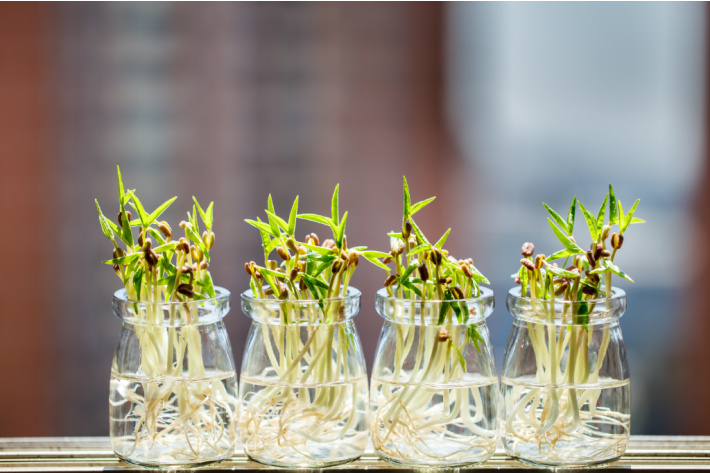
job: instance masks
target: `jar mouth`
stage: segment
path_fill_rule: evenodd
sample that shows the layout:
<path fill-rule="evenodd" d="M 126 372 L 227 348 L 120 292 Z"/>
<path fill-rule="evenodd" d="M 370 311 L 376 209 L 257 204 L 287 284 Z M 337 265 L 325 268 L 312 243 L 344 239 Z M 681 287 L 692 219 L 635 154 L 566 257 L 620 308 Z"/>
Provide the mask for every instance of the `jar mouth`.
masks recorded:
<path fill-rule="evenodd" d="M 608 298 L 603 298 L 569 301 L 559 299 L 549 300 L 521 296 L 521 287 L 513 287 L 508 293 L 506 300 L 507 309 L 513 316 L 531 322 L 561 325 L 588 325 L 608 323 L 621 317 L 626 309 L 627 300 L 625 291 L 617 287 L 612 287 L 612 295 Z"/>
<path fill-rule="evenodd" d="M 376 309 L 379 315 L 386 320 L 397 323 L 411 325 L 467 325 L 482 322 L 492 314 L 495 304 L 494 292 L 486 287 L 480 287 L 480 296 L 475 298 L 452 300 L 439 300 L 435 299 L 419 300 L 414 300 L 390 296 L 385 287 L 376 292 Z M 441 316 L 442 309 L 445 313 L 446 320 L 443 324 L 438 323 Z M 457 304 L 458 310 L 454 309 L 453 303 Z M 459 321 L 459 309 L 461 314 Z"/>
<path fill-rule="evenodd" d="M 319 299 L 288 299 L 284 300 L 256 297 L 251 289 L 244 291 L 241 295 L 241 307 L 243 312 L 253 320 L 257 322 L 279 325 L 295 325 L 310 326 L 345 322 L 355 316 L 359 311 L 361 303 L 361 292 L 356 288 L 348 287 L 346 296 Z"/>
<path fill-rule="evenodd" d="M 165 326 L 163 327 L 193 325 L 201 325 L 215 322 L 222 319 L 229 312 L 230 304 L 230 291 L 218 286 L 214 286 L 215 297 L 186 301 L 163 301 L 153 302 L 128 300 L 125 288 L 118 290 L 113 294 L 113 311 L 115 315 L 125 322 L 136 325 Z"/>

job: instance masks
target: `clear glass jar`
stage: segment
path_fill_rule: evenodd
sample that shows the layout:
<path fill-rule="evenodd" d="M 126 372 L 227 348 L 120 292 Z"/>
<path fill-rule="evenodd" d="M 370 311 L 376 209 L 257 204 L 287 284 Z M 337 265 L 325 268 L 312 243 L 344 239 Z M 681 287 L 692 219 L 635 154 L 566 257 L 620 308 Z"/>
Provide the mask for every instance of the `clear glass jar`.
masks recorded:
<path fill-rule="evenodd" d="M 125 461 L 143 466 L 160 467 L 188 467 L 222 460 L 232 455 L 237 439 L 238 402 L 236 398 L 237 380 L 229 339 L 222 319 L 229 310 L 229 291 L 215 287 L 216 298 L 186 302 L 135 302 L 126 300 L 126 290 L 118 290 L 113 296 L 113 311 L 123 322 L 112 366 L 110 389 L 110 435 L 113 448 L 117 456 Z"/>
<path fill-rule="evenodd" d="M 626 308 L 626 295 L 621 289 L 613 288 L 611 298 L 571 302 L 543 300 L 520 297 L 520 287 L 515 287 L 507 295 L 507 308 L 515 318 L 506 349 L 501 382 L 505 409 L 504 444 L 507 453 L 520 460 L 539 465 L 559 467 L 590 466 L 614 461 L 624 453 L 629 439 L 630 419 L 630 392 L 628 363 L 619 321 Z"/>
<path fill-rule="evenodd" d="M 494 357 L 485 320 L 493 312 L 494 298 L 491 289 L 481 288 L 481 296 L 475 299 L 459 300 L 457 310 L 466 311 L 468 320 L 460 324 L 453 310 L 448 310 L 443 325 L 437 325 L 446 301 L 413 301 L 389 296 L 384 288 L 377 292 L 375 309 L 385 320 L 379 341 L 372 375 L 370 396 L 373 413 L 371 436 L 375 450 L 380 457 L 394 463 L 415 467 L 454 467 L 486 461 L 494 452 L 498 437 L 499 387 Z"/>
<path fill-rule="evenodd" d="M 330 466 L 345 463 L 359 458 L 365 449 L 368 429 L 367 374 L 361 345 L 353 320 L 360 307 L 360 291 L 349 287 L 346 297 L 320 300 L 281 300 L 255 298 L 251 290 L 242 293 L 242 309 L 252 320 L 243 360 L 240 390 L 241 409 L 240 434 L 245 453 L 253 460 L 273 466 L 306 468 Z"/>

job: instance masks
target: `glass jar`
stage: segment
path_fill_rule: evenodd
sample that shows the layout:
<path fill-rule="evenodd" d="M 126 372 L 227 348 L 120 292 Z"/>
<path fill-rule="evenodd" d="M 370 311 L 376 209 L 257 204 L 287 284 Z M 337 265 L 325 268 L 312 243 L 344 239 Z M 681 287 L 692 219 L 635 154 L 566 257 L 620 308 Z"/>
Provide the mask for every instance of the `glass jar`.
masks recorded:
<path fill-rule="evenodd" d="M 345 463 L 359 458 L 365 449 L 368 429 L 367 374 L 361 345 L 353 320 L 360 307 L 360 291 L 349 287 L 346 297 L 318 300 L 283 300 L 255 298 L 251 289 L 242 294 L 242 309 L 252 320 L 243 360 L 240 391 L 241 408 L 240 433 L 244 451 L 252 460 L 270 465 L 301 468 L 324 467 Z"/>
<path fill-rule="evenodd" d="M 110 435 L 113 448 L 117 456 L 125 461 L 143 466 L 160 467 L 188 467 L 222 460 L 232 455 L 236 443 L 238 403 L 236 399 L 237 379 L 229 339 L 222 319 L 229 310 L 229 291 L 215 287 L 215 298 L 186 302 L 136 302 L 127 300 L 125 290 L 116 291 L 113 298 L 113 311 L 123 322 L 112 366 L 110 389 Z"/>
<path fill-rule="evenodd" d="M 507 295 L 507 308 L 515 318 L 506 349 L 501 382 L 505 412 L 504 445 L 507 453 L 520 460 L 534 464 L 555 467 L 590 466 L 614 461 L 624 453 L 629 439 L 630 419 L 630 392 L 628 363 L 619 321 L 626 308 L 626 295 L 621 289 L 613 288 L 611 298 L 570 302 L 533 299 L 520 297 L 520 287 L 515 287 Z"/>
<path fill-rule="evenodd" d="M 494 453 L 498 435 L 499 387 L 494 357 L 485 320 L 493 312 L 494 298 L 491 289 L 481 288 L 481 296 L 474 299 L 458 300 L 455 312 L 450 301 L 414 301 L 389 296 L 384 288 L 377 292 L 375 309 L 385 320 L 379 341 L 372 375 L 370 396 L 373 413 L 371 436 L 375 450 L 380 457 L 391 462 L 413 467 L 454 467 L 486 461 Z"/>

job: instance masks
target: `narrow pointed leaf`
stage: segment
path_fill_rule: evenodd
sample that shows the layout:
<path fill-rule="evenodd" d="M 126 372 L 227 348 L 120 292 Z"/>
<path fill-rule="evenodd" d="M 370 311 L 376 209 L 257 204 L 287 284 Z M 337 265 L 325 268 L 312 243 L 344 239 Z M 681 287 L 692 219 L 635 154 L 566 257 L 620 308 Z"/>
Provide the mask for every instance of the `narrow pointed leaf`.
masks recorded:
<path fill-rule="evenodd" d="M 620 229 L 621 233 L 625 232 L 628 227 L 631 223 L 633 218 L 633 215 L 641 199 L 637 199 L 629 210 L 626 216 L 624 223 L 622 228 L 620 225 Z"/>
<path fill-rule="evenodd" d="M 634 281 L 625 273 L 617 266 L 612 262 L 608 260 L 606 260 L 605 264 L 613 273 L 633 283 Z"/>
<path fill-rule="evenodd" d="M 298 207 L 298 203 L 299 197 L 296 195 L 289 217 L 287 233 L 291 236 L 294 236 L 295 232 L 296 222 Z"/>
<path fill-rule="evenodd" d="M 550 226 L 560 242 L 568 249 L 579 253 L 583 252 L 581 248 L 574 243 L 569 237 L 556 226 L 550 218 L 548 218 L 548 222 Z"/>
<path fill-rule="evenodd" d="M 579 254 L 577 251 L 573 251 L 568 249 L 564 249 L 556 252 L 547 257 L 546 260 L 551 262 L 559 259 L 566 258 L 567 258 L 574 255 Z"/>
<path fill-rule="evenodd" d="M 345 234 L 346 223 L 347 221 L 348 212 L 346 211 L 343 216 L 342 220 L 340 221 L 337 233 L 335 236 L 336 245 L 339 249 L 343 247 L 343 238 Z"/>
<path fill-rule="evenodd" d="M 426 244 L 430 246 L 432 246 L 431 245 L 422 232 L 411 216 L 410 215 L 409 220 L 413 229 L 419 240 L 420 244 Z"/>
<path fill-rule="evenodd" d="M 430 198 L 429 198 L 419 202 L 411 206 L 409 214 L 410 216 L 415 214 L 422 209 L 427 205 L 433 201 L 434 201 L 436 197 L 435 196 Z"/>
<path fill-rule="evenodd" d="M 597 215 L 597 219 L 596 223 L 597 233 L 601 234 L 604 226 L 604 222 L 607 204 L 609 198 L 609 194 L 607 194 L 604 199 L 600 208 Z"/>
<path fill-rule="evenodd" d="M 141 202 L 135 194 L 133 197 L 131 204 L 138 213 L 141 224 L 144 228 L 148 228 L 148 223 L 147 223 L 149 216 L 145 210 Z"/>
<path fill-rule="evenodd" d="M 451 231 L 450 227 L 435 244 L 434 246 L 439 249 L 441 250 L 446 242 Z"/>
<path fill-rule="evenodd" d="M 112 264 L 110 265 L 119 264 L 128 264 L 133 261 L 137 260 L 141 255 L 143 253 L 138 252 L 132 253 L 121 257 L 109 260 L 102 261 L 103 264 Z"/>
<path fill-rule="evenodd" d="M 153 212 L 148 216 L 147 221 L 148 225 L 152 224 L 177 198 L 177 195 L 162 204 Z"/>
<path fill-rule="evenodd" d="M 576 195 L 572 201 L 567 217 L 567 233 L 570 235 L 573 235 L 575 217 L 577 200 Z"/>
<path fill-rule="evenodd" d="M 115 233 L 119 233 L 117 225 L 113 224 L 107 217 L 105 217 L 100 207 L 97 198 L 95 201 L 96 206 L 99 216 L 100 224 L 103 232 L 107 238 L 113 241 Z"/>
<path fill-rule="evenodd" d="M 380 253 L 378 252 L 365 252 L 361 254 L 363 255 L 362 256 L 371 263 L 389 272 L 391 270 L 387 266 L 378 259 L 377 260 L 378 256 L 376 256 L 372 253 Z"/>
<path fill-rule="evenodd" d="M 597 241 L 599 236 L 597 231 L 596 220 L 589 211 L 585 208 L 581 202 L 578 202 L 586 221 L 590 234 L 592 241 Z"/>
<path fill-rule="evenodd" d="M 556 212 L 545 203 L 543 202 L 542 204 L 560 228 L 565 229 L 566 232 L 568 230 L 568 226 L 566 221 Z"/>
<path fill-rule="evenodd" d="M 617 200 L 615 196 L 613 188 L 611 184 L 609 184 L 609 191 L 608 195 L 609 199 L 609 224 L 612 225 L 619 223 L 618 207 Z"/>
<path fill-rule="evenodd" d="M 404 208 L 404 219 L 405 221 L 410 217 L 410 212 L 411 200 L 407 181 L 405 176 L 403 176 L 403 186 Z"/>
<path fill-rule="evenodd" d="M 273 226 L 273 222 L 275 222 L 277 226 L 281 228 L 284 232 L 288 232 L 288 223 L 280 217 L 279 217 L 273 213 L 267 210 L 266 212 L 271 225 Z"/>
<path fill-rule="evenodd" d="M 331 212 L 333 224 L 337 227 L 340 223 L 339 210 L 339 184 L 337 184 L 334 190 L 331 202 Z"/>
<path fill-rule="evenodd" d="M 247 219 L 244 221 L 260 230 L 265 232 L 271 235 L 275 238 L 279 238 L 280 236 L 278 233 L 278 229 L 277 227 L 277 232 L 275 235 L 273 232 L 273 228 L 265 223 L 263 222 L 258 222 L 253 220 Z"/>
<path fill-rule="evenodd" d="M 333 253 L 331 249 L 310 244 L 304 243 L 299 242 L 299 245 L 307 248 L 312 251 L 322 255 L 332 255 Z"/>

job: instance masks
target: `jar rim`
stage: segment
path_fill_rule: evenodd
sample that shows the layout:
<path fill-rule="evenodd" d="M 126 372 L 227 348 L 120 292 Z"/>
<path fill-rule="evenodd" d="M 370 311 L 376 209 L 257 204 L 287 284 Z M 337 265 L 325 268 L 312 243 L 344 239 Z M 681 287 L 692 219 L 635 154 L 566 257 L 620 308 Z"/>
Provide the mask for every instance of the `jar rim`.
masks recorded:
<path fill-rule="evenodd" d="M 136 301 L 127 299 L 125 288 L 115 291 L 113 295 L 113 313 L 125 323 L 148 326 L 177 327 L 188 325 L 199 325 L 210 324 L 222 319 L 229 312 L 231 292 L 222 287 L 214 286 L 216 297 L 194 300 L 182 301 Z M 194 309 L 194 318 L 185 319 L 181 317 L 173 318 L 171 314 L 179 314 L 184 313 L 186 308 L 191 314 Z M 145 316 L 139 316 L 140 313 L 157 314 L 155 318 L 149 321 Z M 163 316 L 157 315 L 162 312 Z"/>
<path fill-rule="evenodd" d="M 158 305 L 165 306 L 190 304 L 218 302 L 230 296 L 231 294 L 229 290 L 219 286 L 214 286 L 215 293 L 215 297 L 212 297 L 195 300 L 181 301 L 159 301 L 155 302 L 149 301 L 139 301 L 131 300 L 126 297 L 126 289 L 124 288 L 116 290 L 113 295 L 114 302 L 134 305 L 137 304 L 140 306 Z"/>
<path fill-rule="evenodd" d="M 410 304 L 415 303 L 414 310 L 421 309 L 423 303 L 428 307 L 438 307 L 442 304 L 452 302 L 451 300 L 430 299 L 422 300 L 415 300 L 388 295 L 386 288 L 382 288 L 376 292 L 376 299 L 375 303 L 378 314 L 386 320 L 396 323 L 410 324 L 417 325 L 422 325 L 420 317 L 416 316 L 412 319 L 411 314 L 398 318 L 394 317 L 384 309 L 388 304 L 402 307 L 402 310 L 406 313 L 411 311 Z M 482 322 L 491 315 L 495 306 L 495 300 L 493 290 L 487 287 L 479 287 L 481 293 L 479 297 L 455 300 L 460 303 L 464 303 L 472 309 L 476 309 L 475 315 L 469 318 L 463 322 L 459 322 L 456 317 L 453 317 L 450 323 L 445 323 L 440 325 L 466 325 L 477 324 Z M 439 325 L 433 321 L 431 313 L 423 324 L 426 325 Z"/>
<path fill-rule="evenodd" d="M 525 297 L 520 296 L 521 287 L 514 287 L 509 290 L 506 299 L 506 306 L 512 317 L 535 323 L 562 325 L 566 326 L 606 324 L 619 319 L 625 313 L 627 300 L 625 291 L 612 285 L 612 296 L 608 298 L 602 298 L 582 300 L 544 299 Z M 585 310 L 582 313 L 570 313 L 570 309 L 574 312 L 576 308 Z"/>
<path fill-rule="evenodd" d="M 356 288 L 349 286 L 347 289 L 347 294 L 348 295 L 321 299 L 290 299 L 282 300 L 275 298 L 263 298 L 254 296 L 252 289 L 249 289 L 241 293 L 240 298 L 241 296 L 242 301 L 264 303 L 296 303 L 300 305 L 316 305 L 329 302 L 346 301 L 354 300 L 361 297 L 361 292 Z"/>
<path fill-rule="evenodd" d="M 282 300 L 275 298 L 268 298 L 254 297 L 252 289 L 244 291 L 241 295 L 241 304 L 242 312 L 256 322 L 274 325 L 297 326 L 310 326 L 342 323 L 351 319 L 359 312 L 361 301 L 361 293 L 357 288 L 347 287 L 347 294 L 343 296 L 320 299 L 290 299 Z"/>

